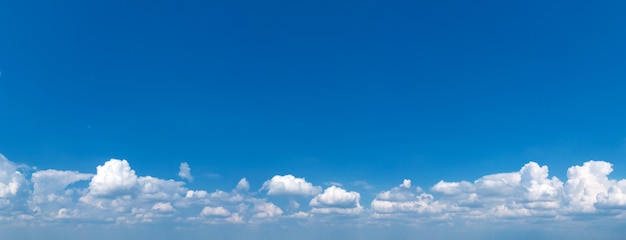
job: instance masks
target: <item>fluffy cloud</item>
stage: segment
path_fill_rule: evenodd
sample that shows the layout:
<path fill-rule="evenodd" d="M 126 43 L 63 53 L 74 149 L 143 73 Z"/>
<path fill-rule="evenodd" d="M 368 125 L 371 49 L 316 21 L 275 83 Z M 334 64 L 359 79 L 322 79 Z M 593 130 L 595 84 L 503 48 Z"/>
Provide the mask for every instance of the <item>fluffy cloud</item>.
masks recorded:
<path fill-rule="evenodd" d="M 410 189 L 410 180 L 405 179 L 402 184 L 387 191 L 384 191 L 378 194 L 371 204 L 371 209 L 376 213 L 412 213 L 439 212 L 444 206 L 435 201 L 432 195 L 425 193 L 418 194 L 417 190 Z"/>
<path fill-rule="evenodd" d="M 221 207 L 210 207 L 206 206 L 208 207 L 204 207 L 201 212 L 201 216 L 228 216 L 231 214 L 226 208 L 219 206 Z"/>
<path fill-rule="evenodd" d="M 626 208 L 626 180 L 612 180 L 607 177 L 613 171 L 612 164 L 604 161 L 589 161 L 580 166 L 574 166 L 569 168 L 567 172 L 568 179 L 565 185 L 565 189 L 567 200 L 569 204 L 569 210 L 574 213 L 579 212 L 595 212 L 597 208 Z"/>
<path fill-rule="evenodd" d="M 267 193 L 269 195 L 313 195 L 317 194 L 321 191 L 321 187 L 317 186 L 314 186 L 303 178 L 297 178 L 292 175 L 288 175 L 282 176 L 277 175 L 272 178 L 263 184 L 262 189 L 268 190 Z"/>
<path fill-rule="evenodd" d="M 362 208 L 360 204 L 360 193 L 352 191 L 349 192 L 339 187 L 335 186 L 331 186 L 324 190 L 324 192 L 316 196 L 311 200 L 309 205 L 313 207 L 312 212 L 319 213 L 330 213 L 353 214 L 361 212 Z"/>
<path fill-rule="evenodd" d="M 174 200 L 180 198 L 185 194 L 187 190 L 183 187 L 184 183 L 172 180 L 165 180 L 149 176 L 144 177 L 139 177 L 137 181 L 138 182 L 139 190 L 137 197 L 138 198 L 157 200 Z"/>
<path fill-rule="evenodd" d="M 157 202 L 159 203 L 155 203 L 152 207 L 152 210 L 156 210 L 162 212 L 170 212 L 174 211 L 174 207 L 168 202 Z"/>
<path fill-rule="evenodd" d="M 522 189 L 522 202 L 526 202 L 525 207 L 533 209 L 536 208 L 558 208 L 561 204 L 561 198 L 563 191 L 563 183 L 556 177 L 549 178 L 548 170 L 547 166 L 540 166 L 534 162 L 530 162 L 522 167 L 520 171 L 520 186 Z"/>
<path fill-rule="evenodd" d="M 184 162 L 180 164 L 179 171 L 178 175 L 183 179 L 185 179 L 191 182 L 193 181 L 193 177 L 191 174 L 191 170 L 189 164 L 186 162 Z"/>
<path fill-rule="evenodd" d="M 404 179 L 399 185 L 377 193 L 367 209 L 360 205 L 361 193 L 346 190 L 340 186 L 331 186 L 323 190 L 302 178 L 297 178 L 291 175 L 275 176 L 264 182 L 261 192 L 249 192 L 250 184 L 245 177 L 240 179 L 235 188 L 229 191 L 216 190 L 212 192 L 199 189 L 187 189 L 183 181 L 168 180 L 150 176 L 137 176 L 127 161 L 113 159 L 96 168 L 96 174 L 51 169 L 39 171 L 29 174 L 32 168 L 15 164 L 0 155 L 0 221 L 35 224 L 39 221 L 45 224 L 51 221 L 82 221 L 127 224 L 158 222 L 184 222 L 188 221 L 207 224 L 246 223 L 252 224 L 270 221 L 332 221 L 334 215 L 350 214 L 350 219 L 371 223 L 392 219 L 407 221 L 491 222 L 513 220 L 518 222 L 567 221 L 583 216 L 601 216 L 606 219 L 622 219 L 626 217 L 626 180 L 609 178 L 613 168 L 612 164 L 602 161 L 590 161 L 568 168 L 566 182 L 549 175 L 548 167 L 532 162 L 523 165 L 518 171 L 490 174 L 471 181 L 450 182 L 441 180 L 426 192 L 414 185 L 410 179 Z M 81 181 L 89 181 L 89 185 L 77 183 Z M 310 205 L 300 206 L 306 200 Z"/>
<path fill-rule="evenodd" d="M 97 173 L 92 179 L 89 185 L 89 194 L 99 197 L 111 197 L 121 195 L 130 194 L 135 191 L 138 184 L 138 178 L 135 174 L 135 171 L 131 169 L 129 163 L 125 160 L 112 159 L 97 167 Z"/>
<path fill-rule="evenodd" d="M 270 218 L 279 216 L 283 214 L 283 211 L 278 207 L 272 203 L 266 202 L 262 202 L 258 203 L 255 203 L 253 211 L 257 212 L 253 215 L 253 218 Z"/>
<path fill-rule="evenodd" d="M 18 212 L 27 212 L 29 208 L 27 202 L 30 192 L 28 187 L 29 183 L 23 173 L 19 170 L 17 165 L 7 159 L 0 153 L 0 219 L 4 217 L 3 215 L 9 216 L 17 213 Z"/>
<path fill-rule="evenodd" d="M 23 188 L 27 183 L 27 182 L 24 176 L 21 172 L 17 170 L 17 166 L 13 163 L 0 154 L 0 198 L 10 198 L 16 196 L 21 188 Z"/>
<path fill-rule="evenodd" d="M 564 195 L 562 182 L 556 177 L 549 178 L 548 166 L 541 166 L 534 162 L 528 162 L 517 172 L 501 173 L 484 176 L 472 182 L 465 181 L 455 182 L 440 181 L 430 189 L 441 197 L 435 202 L 446 209 L 439 208 L 441 213 L 451 213 L 463 218 L 477 218 L 488 219 L 492 217 L 505 218 L 513 218 L 533 216 L 548 216 L 555 217 L 561 214 L 555 210 L 562 207 Z"/>

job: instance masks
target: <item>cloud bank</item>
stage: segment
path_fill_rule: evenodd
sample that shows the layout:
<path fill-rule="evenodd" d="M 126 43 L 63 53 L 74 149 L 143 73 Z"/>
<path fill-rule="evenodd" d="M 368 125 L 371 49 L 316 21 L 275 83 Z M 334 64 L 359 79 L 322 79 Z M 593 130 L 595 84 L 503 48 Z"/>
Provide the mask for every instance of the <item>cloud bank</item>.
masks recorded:
<path fill-rule="evenodd" d="M 14 163 L 0 154 L 0 222 L 7 224 L 40 224 L 61 223 L 65 221 L 108 224 L 149 224 L 159 222 L 183 224 L 254 224 L 272 222 L 332 222 L 332 219 L 347 218 L 362 224 L 374 224 L 395 221 L 407 223 L 423 223 L 427 222 L 455 224 L 462 222 L 482 222 L 486 223 L 513 221 L 526 224 L 567 223 L 583 219 L 587 221 L 600 220 L 623 221 L 626 216 L 626 179 L 610 179 L 613 164 L 603 161 L 590 161 L 568 168 L 565 181 L 550 175 L 548 167 L 534 162 L 527 163 L 517 171 L 490 174 L 471 181 L 440 181 L 426 190 L 412 184 L 410 179 L 398 179 L 398 185 L 387 190 L 371 193 L 374 197 L 371 202 L 362 203 L 362 194 L 351 189 L 335 185 L 323 189 L 301 178 L 290 175 L 276 175 L 264 182 L 258 191 L 250 191 L 250 184 L 246 178 L 241 178 L 232 191 L 189 189 L 183 181 L 138 175 L 127 160 L 112 159 L 95 168 L 95 174 L 55 169 L 39 170 Z M 191 180 L 188 165 L 182 163 L 178 174 L 184 179 Z"/>

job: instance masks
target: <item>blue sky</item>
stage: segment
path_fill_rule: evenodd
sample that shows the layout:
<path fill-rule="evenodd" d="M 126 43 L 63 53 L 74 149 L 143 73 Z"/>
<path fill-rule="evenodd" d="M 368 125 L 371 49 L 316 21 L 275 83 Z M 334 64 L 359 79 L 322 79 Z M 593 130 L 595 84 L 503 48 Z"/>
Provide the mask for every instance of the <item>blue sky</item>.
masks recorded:
<path fill-rule="evenodd" d="M 204 233 L 196 227 L 223 229 L 214 238 L 241 238 L 255 235 L 292 239 L 299 233 L 327 230 L 329 235 L 307 234 L 312 238 L 360 238 L 387 236 L 403 239 L 414 234 L 447 238 L 471 235 L 478 239 L 504 234 L 548 238 L 565 234 L 584 238 L 568 225 L 612 239 L 623 233 L 626 202 L 626 131 L 623 107 L 626 100 L 626 57 L 625 3 L 618 1 L 591 3 L 580 1 L 467 2 L 461 1 L 312 1 L 231 1 L 227 2 L 191 1 L 183 3 L 175 1 L 20 1 L 0 3 L 0 155 L 0 207 L 0 227 L 7 232 L 20 233 L 25 226 L 39 226 L 30 238 L 73 230 L 95 229 L 121 235 L 130 234 L 127 224 L 153 235 L 198 238 Z M 445 236 L 427 226 L 457 229 Z M 180 172 L 181 163 L 187 163 L 191 173 Z M 535 231 L 549 225 L 557 231 Z M 521 223 L 528 228 L 511 228 Z"/>

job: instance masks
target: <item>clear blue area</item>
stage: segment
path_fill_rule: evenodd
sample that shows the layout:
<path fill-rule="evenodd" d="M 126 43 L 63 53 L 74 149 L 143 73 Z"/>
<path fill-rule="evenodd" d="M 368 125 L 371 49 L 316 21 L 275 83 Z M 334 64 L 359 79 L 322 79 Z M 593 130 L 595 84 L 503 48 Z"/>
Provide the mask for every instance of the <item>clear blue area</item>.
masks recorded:
<path fill-rule="evenodd" d="M 0 7 L 0 152 L 15 162 L 46 168 L 60 168 L 95 173 L 94 167 L 113 157 L 128 159 L 138 174 L 177 179 L 178 163 L 188 161 L 196 180 L 193 184 L 209 188 L 232 189 L 240 177 L 247 177 L 254 190 L 273 175 L 291 173 L 316 183 L 366 181 L 380 190 L 399 184 L 403 178 L 411 178 L 415 185 L 430 186 L 440 180 L 471 180 L 489 173 L 515 171 L 530 160 L 550 166 L 553 174 L 563 179 L 567 167 L 592 159 L 604 159 L 615 163 L 624 161 L 626 129 L 626 13 L 625 1 L 396 1 L 119 1 L 4 1 Z M 625 177 L 626 168 L 617 164 L 614 176 Z"/>

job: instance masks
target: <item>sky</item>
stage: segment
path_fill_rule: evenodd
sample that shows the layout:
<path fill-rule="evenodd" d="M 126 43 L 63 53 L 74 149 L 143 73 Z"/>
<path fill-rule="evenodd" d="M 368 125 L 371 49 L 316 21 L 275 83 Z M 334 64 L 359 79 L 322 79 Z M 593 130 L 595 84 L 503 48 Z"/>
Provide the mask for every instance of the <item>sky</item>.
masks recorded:
<path fill-rule="evenodd" d="M 0 2 L 0 227 L 5 239 L 111 239 L 175 239 L 328 239 L 555 239 L 620 239 L 626 226 L 626 115 L 624 109 L 626 85 L 626 3 L 622 1 L 352 1 L 31 1 Z"/>

